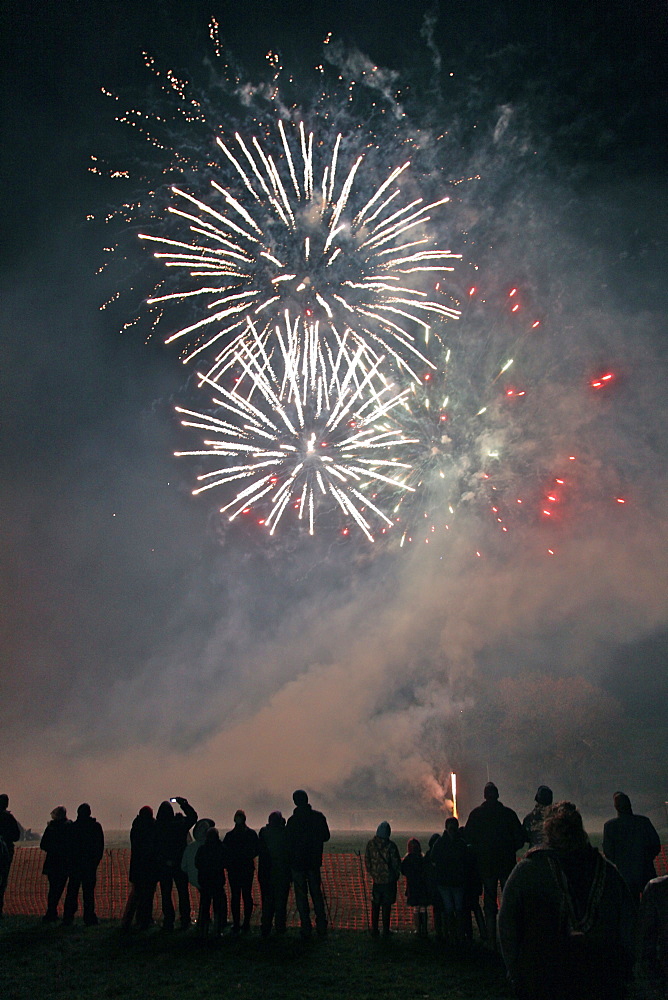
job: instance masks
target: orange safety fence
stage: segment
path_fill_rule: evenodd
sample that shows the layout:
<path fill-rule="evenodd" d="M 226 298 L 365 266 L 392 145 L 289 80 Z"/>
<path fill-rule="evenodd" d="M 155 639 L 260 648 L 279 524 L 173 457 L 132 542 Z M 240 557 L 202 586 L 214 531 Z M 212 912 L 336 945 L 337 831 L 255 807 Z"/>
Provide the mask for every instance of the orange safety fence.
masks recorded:
<path fill-rule="evenodd" d="M 322 873 L 322 881 L 330 923 L 334 928 L 362 930 L 369 926 L 371 883 L 364 869 L 363 858 L 354 853 L 324 854 Z M 46 910 L 48 879 L 41 874 L 44 858 L 40 849 L 17 846 L 15 852 L 5 897 L 4 912 L 8 915 L 43 915 Z M 96 891 L 96 911 L 99 918 L 120 920 L 126 904 L 129 888 L 128 875 L 130 856 L 130 848 L 111 848 L 105 850 L 98 872 Z M 404 892 L 405 880 L 401 879 L 398 887 L 397 904 L 393 909 L 393 926 L 399 929 L 410 929 L 413 925 L 413 913 L 406 903 Z M 659 876 L 668 874 L 668 849 L 664 845 L 654 863 Z M 299 926 L 292 890 L 288 908 L 288 926 Z M 253 894 L 256 905 L 253 915 L 253 923 L 259 923 L 260 913 L 259 886 L 254 881 Z M 194 918 L 197 904 L 197 891 L 191 890 Z M 159 891 L 155 899 L 155 917 L 159 917 Z"/>

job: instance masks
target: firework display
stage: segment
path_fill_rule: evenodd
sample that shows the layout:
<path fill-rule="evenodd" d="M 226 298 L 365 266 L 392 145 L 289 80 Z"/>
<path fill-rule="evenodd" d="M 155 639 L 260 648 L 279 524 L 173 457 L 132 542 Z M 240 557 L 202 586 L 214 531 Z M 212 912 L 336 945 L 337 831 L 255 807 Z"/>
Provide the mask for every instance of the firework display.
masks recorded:
<path fill-rule="evenodd" d="M 193 97 L 186 82 L 144 60 L 177 110 L 178 132 L 165 133 L 168 115 L 125 111 L 118 120 L 140 130 L 166 163 L 160 172 L 170 180 L 152 192 L 151 226 L 140 203 L 123 205 L 126 218 L 145 219 L 138 235 L 163 275 L 146 301 L 165 343 L 178 347 L 183 363 L 197 361 L 199 401 L 176 408 L 182 423 L 200 442 L 177 453 L 198 464 L 196 495 L 213 490 L 223 516 L 235 522 L 242 514 L 273 536 L 280 527 L 358 529 L 371 542 L 381 534 L 403 544 L 428 541 L 448 530 L 458 507 L 476 506 L 504 534 L 520 515 L 558 521 L 557 511 L 573 480 L 569 447 L 560 441 L 541 402 L 553 396 L 544 371 L 538 393 L 516 383 L 514 357 L 525 354 L 542 323 L 527 311 L 520 288 L 471 288 L 470 279 L 478 268 L 458 227 L 454 193 L 461 182 L 478 183 L 479 175 L 449 181 L 443 166 L 417 167 L 423 142 L 401 125 L 375 136 L 374 129 L 391 102 L 377 100 L 379 87 L 369 80 L 371 118 L 363 124 L 324 90 L 314 104 L 288 108 L 278 84 L 281 68 L 272 52 L 267 57 L 275 70 L 271 90 L 242 93 L 242 105 L 253 104 L 253 113 L 231 114 L 229 126 L 207 99 Z M 611 372 L 589 382 L 597 391 L 611 385 Z M 390 147 L 402 150 L 392 164 Z"/>
<path fill-rule="evenodd" d="M 280 157 L 266 151 L 256 137 L 247 142 L 236 132 L 234 152 L 221 137 L 216 141 L 242 188 L 235 194 L 212 179 L 213 198 L 206 202 L 175 186 L 171 189 L 178 202 L 167 210 L 187 226 L 190 241 L 143 233 L 140 239 L 159 246 L 153 253 L 166 267 L 186 276 L 187 287 L 150 297 L 150 306 L 193 300 L 201 317 L 169 335 L 167 342 L 186 342 L 184 360 L 203 359 L 209 364 L 201 382 L 219 391 L 212 398 L 219 415 L 185 412 L 184 426 L 215 433 L 200 449 L 179 454 L 228 460 L 200 477 L 206 483 L 194 493 L 248 478 L 253 480 L 220 509 L 231 518 L 254 508 L 272 535 L 287 508 L 294 506 L 313 534 L 316 510 L 334 500 L 345 519 L 354 522 L 372 542 L 369 512 L 387 527 L 395 524 L 381 507 L 387 497 L 413 491 L 411 447 L 420 443 L 396 423 L 397 408 L 421 379 L 420 372 L 437 368 L 427 353 L 433 329 L 460 314 L 448 297 L 433 291 L 459 255 L 439 248 L 428 230 L 432 212 L 450 201 L 448 195 L 427 204 L 418 196 L 404 204 L 399 182 L 410 163 L 395 167 L 378 186 L 354 188 L 364 158 L 361 154 L 348 167 L 340 133 L 316 183 L 313 132 L 307 135 L 302 122 L 292 128 L 298 136 L 299 155 L 293 154 L 285 124 L 279 119 Z M 241 371 L 232 391 L 223 387 L 228 374 Z"/>

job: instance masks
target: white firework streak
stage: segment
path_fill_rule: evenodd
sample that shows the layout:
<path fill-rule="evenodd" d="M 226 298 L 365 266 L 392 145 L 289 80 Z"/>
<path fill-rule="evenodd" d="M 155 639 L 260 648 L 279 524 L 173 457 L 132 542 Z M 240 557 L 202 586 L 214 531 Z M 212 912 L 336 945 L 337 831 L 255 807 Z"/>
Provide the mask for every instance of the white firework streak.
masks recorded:
<path fill-rule="evenodd" d="M 234 142 L 217 138 L 217 144 L 241 182 L 242 200 L 213 179 L 211 200 L 203 200 L 174 185 L 175 202 L 167 211 L 182 220 L 190 233 L 182 240 L 141 233 L 141 238 L 160 247 L 154 254 L 166 267 L 187 274 L 191 288 L 150 297 L 151 305 L 190 299 L 202 305 L 204 315 L 171 334 L 166 343 L 180 341 L 185 345 L 184 362 L 212 348 L 218 363 L 228 349 L 233 352 L 247 329 L 247 320 L 272 323 L 288 309 L 306 325 L 311 318 L 320 319 L 320 336 L 328 337 L 334 325 L 349 327 L 353 337 L 387 356 L 415 380 L 414 365 L 434 367 L 419 349 L 420 339 L 428 341 L 433 324 L 459 317 L 460 311 L 412 284 L 421 280 L 433 289 L 434 278 L 454 269 L 453 262 L 461 256 L 439 248 L 426 230 L 432 213 L 450 200 L 447 196 L 427 204 L 419 197 L 398 208 L 401 191 L 398 183 L 410 162 L 397 166 L 378 187 L 372 185 L 370 197 L 352 196 L 355 184 L 364 191 L 363 154 L 344 172 L 340 171 L 343 147 L 342 136 L 338 135 L 319 184 L 314 177 L 314 136 L 298 124 L 298 152 L 293 151 L 285 124 L 277 122 L 281 143 L 275 158 L 255 137 L 249 142 L 235 132 Z"/>
<path fill-rule="evenodd" d="M 413 489 L 404 482 L 411 465 L 392 456 L 409 442 L 398 424 L 393 425 L 392 412 L 402 404 L 410 388 L 399 392 L 384 379 L 379 370 L 384 358 L 371 358 L 363 345 L 342 341 L 336 355 L 319 337 L 314 324 L 307 332 L 287 314 L 284 327 L 274 331 L 278 349 L 270 360 L 259 332 L 249 323 L 247 341 L 240 342 L 232 366 L 238 374 L 231 390 L 203 373 L 198 377 L 212 392 L 216 416 L 178 407 L 183 426 L 205 432 L 201 449 L 175 453 L 179 456 L 203 456 L 216 459 L 216 469 L 199 475 L 195 495 L 214 488 L 247 481 L 221 509 L 232 521 L 241 513 L 255 507 L 272 535 L 289 507 L 297 511 L 298 520 L 307 518 L 309 533 L 313 535 L 318 509 L 336 505 L 346 520 L 352 519 L 371 542 L 374 538 L 371 516 L 390 526 L 393 522 L 374 501 L 375 493 L 388 487 L 393 493 Z"/>

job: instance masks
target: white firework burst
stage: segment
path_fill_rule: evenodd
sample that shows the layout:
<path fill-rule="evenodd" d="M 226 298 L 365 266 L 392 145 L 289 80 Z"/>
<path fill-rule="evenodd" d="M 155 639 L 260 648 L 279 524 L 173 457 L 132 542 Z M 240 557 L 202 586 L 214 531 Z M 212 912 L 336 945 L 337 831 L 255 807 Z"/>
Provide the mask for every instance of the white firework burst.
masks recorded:
<path fill-rule="evenodd" d="M 404 481 L 410 465 L 392 456 L 408 442 L 404 433 L 390 418 L 410 390 L 397 391 L 381 374 L 382 357 L 373 356 L 366 346 L 345 333 L 333 348 L 320 337 L 317 321 L 306 326 L 286 313 L 283 327 L 276 326 L 269 347 L 252 322 L 216 379 L 200 374 L 201 382 L 213 391 L 214 415 L 177 407 L 183 426 L 205 432 L 203 447 L 176 455 L 198 456 L 216 460 L 216 468 L 200 475 L 195 493 L 246 482 L 221 509 L 231 520 L 252 508 L 272 534 L 287 511 L 296 510 L 298 520 L 306 520 L 312 535 L 318 509 L 338 508 L 346 520 L 352 519 L 372 542 L 375 519 L 391 526 L 392 521 L 374 501 L 376 492 L 382 487 L 403 491 L 412 489 Z"/>
<path fill-rule="evenodd" d="M 399 181 L 410 166 L 408 161 L 393 169 L 380 185 L 370 184 L 362 169 L 364 154 L 343 170 L 343 137 L 339 134 L 316 182 L 314 135 L 301 124 L 287 127 L 278 121 L 279 153 L 268 153 L 257 138 L 247 141 L 237 131 L 233 142 L 217 138 L 218 147 L 240 182 L 235 193 L 213 178 L 206 201 L 175 185 L 172 189 L 175 201 L 167 210 L 188 228 L 186 238 L 174 239 L 161 235 L 141 234 L 142 239 L 161 246 L 154 254 L 170 269 L 187 274 L 189 287 L 152 296 L 150 304 L 191 301 L 201 306 L 202 316 L 171 334 L 166 341 L 183 343 L 185 362 L 206 351 L 215 358 L 211 376 L 245 334 L 249 320 L 267 332 L 287 308 L 304 329 L 317 319 L 321 337 L 338 339 L 341 331 L 350 330 L 354 339 L 386 355 L 412 378 L 417 378 L 412 366 L 432 365 L 419 347 L 429 340 L 433 325 L 460 315 L 446 296 L 434 294 L 434 286 L 459 256 L 439 247 L 427 228 L 432 213 L 450 200 L 447 196 L 426 204 L 420 196 L 404 203 Z M 290 145 L 297 133 L 298 153 Z"/>

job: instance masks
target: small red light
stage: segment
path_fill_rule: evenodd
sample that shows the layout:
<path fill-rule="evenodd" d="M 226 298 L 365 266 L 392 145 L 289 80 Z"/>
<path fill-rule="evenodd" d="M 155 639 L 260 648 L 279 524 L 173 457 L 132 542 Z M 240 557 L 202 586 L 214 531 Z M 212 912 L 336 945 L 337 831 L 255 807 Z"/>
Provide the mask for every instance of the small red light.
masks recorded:
<path fill-rule="evenodd" d="M 469 290 L 469 296 L 473 296 L 475 294 L 476 290 L 476 288 L 475 287 L 471 287 Z"/>
<path fill-rule="evenodd" d="M 513 313 L 518 311 L 520 307 L 519 303 L 516 303 L 512 308 L 512 310 L 511 310 Z"/>
<path fill-rule="evenodd" d="M 517 288 L 512 288 L 509 293 L 509 297 L 511 297 L 515 296 L 517 292 Z"/>
<path fill-rule="evenodd" d="M 540 324 L 540 321 L 536 320 L 532 325 L 532 329 L 536 329 Z"/>

